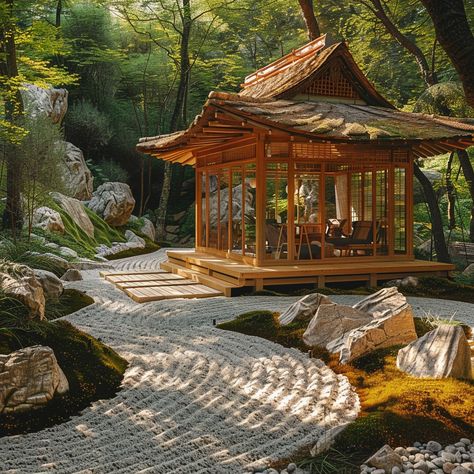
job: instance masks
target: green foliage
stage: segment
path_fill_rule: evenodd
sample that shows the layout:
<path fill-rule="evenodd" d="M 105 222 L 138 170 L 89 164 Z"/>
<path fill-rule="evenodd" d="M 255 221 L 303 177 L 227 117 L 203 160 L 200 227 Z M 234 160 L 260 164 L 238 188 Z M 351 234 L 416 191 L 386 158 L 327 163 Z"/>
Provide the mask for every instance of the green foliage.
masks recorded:
<path fill-rule="evenodd" d="M 79 413 L 96 400 L 110 398 L 118 391 L 126 368 L 128 363 L 114 351 L 95 338 L 79 330 L 66 321 L 55 321 L 53 322 L 37 322 L 28 328 L 17 328 L 10 334 L 0 334 L 0 353 L 6 354 L 24 347 L 34 345 L 44 345 L 52 348 L 59 364 L 68 379 L 70 391 L 63 395 L 57 396 L 44 407 L 31 412 L 0 416 L 0 432 L 4 435 L 10 435 L 36 431 L 62 422 Z"/>
<path fill-rule="evenodd" d="M 29 241 L 26 239 L 13 241 L 8 239 L 2 239 L 0 242 L 0 265 L 5 264 L 5 268 L 13 263 L 24 265 L 37 269 L 47 270 L 60 276 L 64 273 L 64 269 L 52 258 L 48 255 L 44 255 L 45 251 L 45 247 L 41 242 L 34 240 Z M 48 249 L 49 252 L 54 254 L 54 250 Z"/>
<path fill-rule="evenodd" d="M 66 122 L 67 133 L 76 146 L 82 149 L 87 159 L 92 151 L 95 151 L 106 145 L 109 141 L 112 135 L 108 117 L 97 109 L 92 103 L 86 100 L 81 100 L 73 105 L 68 112 Z"/>
<path fill-rule="evenodd" d="M 359 465 L 361 464 L 361 460 L 357 453 L 352 453 L 350 454 L 341 452 L 331 447 L 329 450 L 314 457 L 308 458 L 298 463 L 299 467 L 315 474 L 347 474 L 358 473 L 360 470 Z"/>
<path fill-rule="evenodd" d="M 129 178 L 128 172 L 117 162 L 110 159 L 102 160 L 99 164 L 100 168 L 105 179 L 100 183 L 101 184 L 107 181 L 112 182 L 119 182 L 126 183 Z"/>

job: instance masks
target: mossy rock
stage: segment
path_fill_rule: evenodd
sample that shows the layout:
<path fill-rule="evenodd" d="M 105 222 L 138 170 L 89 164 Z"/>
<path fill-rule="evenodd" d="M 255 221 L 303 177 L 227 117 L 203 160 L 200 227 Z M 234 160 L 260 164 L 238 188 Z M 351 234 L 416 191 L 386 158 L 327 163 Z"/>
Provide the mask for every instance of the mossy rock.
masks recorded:
<path fill-rule="evenodd" d="M 62 320 L 51 322 L 36 322 L 28 327 L 12 329 L 7 333 L 0 333 L 0 353 L 6 354 L 24 347 L 35 345 L 44 345 L 52 348 L 59 364 L 68 379 L 70 390 L 66 394 L 56 397 L 43 407 L 30 412 L 20 413 L 13 415 L 0 415 L 0 433 L 7 435 L 17 434 L 36 431 L 62 422 L 77 414 L 96 400 L 109 398 L 115 395 L 119 388 L 128 363 L 112 349 L 93 337 L 81 331 L 67 321 Z"/>
<path fill-rule="evenodd" d="M 221 329 L 232 331 L 254 336 L 267 337 L 275 336 L 279 327 L 278 318 L 278 314 L 270 311 L 252 311 L 239 315 L 236 319 L 218 324 L 217 327 Z"/>

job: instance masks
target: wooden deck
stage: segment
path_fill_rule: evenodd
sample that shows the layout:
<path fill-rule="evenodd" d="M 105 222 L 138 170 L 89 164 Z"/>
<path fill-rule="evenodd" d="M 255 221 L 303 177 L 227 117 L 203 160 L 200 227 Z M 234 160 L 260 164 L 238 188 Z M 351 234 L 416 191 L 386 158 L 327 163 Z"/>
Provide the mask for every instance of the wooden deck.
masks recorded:
<path fill-rule="evenodd" d="M 197 280 L 187 279 L 182 276 L 168 272 L 157 270 L 158 271 L 140 272 L 101 272 L 101 276 L 121 290 L 125 292 L 130 298 L 139 303 L 178 298 L 202 298 L 209 297 L 220 296 L 224 293 L 217 289 L 204 285 Z"/>
<path fill-rule="evenodd" d="M 335 261 L 330 263 L 318 264 L 285 265 L 257 267 L 231 260 L 193 251 L 183 250 L 179 251 L 167 251 L 168 261 L 161 264 L 161 268 L 176 275 L 196 281 L 220 291 L 227 296 L 232 296 L 238 288 L 251 287 L 256 290 L 260 290 L 267 286 L 273 286 L 297 284 L 313 284 L 318 287 L 324 287 L 326 283 L 359 281 L 375 287 L 379 281 L 403 277 L 409 275 L 425 275 L 448 276 L 450 271 L 454 269 L 453 265 L 435 262 L 417 260 L 413 261 L 398 261 L 351 262 L 339 263 Z"/>

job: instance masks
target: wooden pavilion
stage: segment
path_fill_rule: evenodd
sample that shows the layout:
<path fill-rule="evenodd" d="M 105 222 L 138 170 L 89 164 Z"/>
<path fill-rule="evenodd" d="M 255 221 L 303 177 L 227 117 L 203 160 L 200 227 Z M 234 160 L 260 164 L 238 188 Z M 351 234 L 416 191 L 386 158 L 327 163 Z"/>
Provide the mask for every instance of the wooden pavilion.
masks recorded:
<path fill-rule="evenodd" d="M 413 161 L 474 145 L 474 121 L 399 111 L 378 93 L 356 64 L 345 43 L 326 45 L 326 37 L 322 36 L 246 77 L 240 93 L 211 92 L 202 110 L 187 130 L 163 136 L 142 138 L 137 146 L 138 150 L 166 161 L 196 167 L 196 249 L 170 252 L 164 269 L 193 279 L 231 295 L 239 287 L 250 286 L 259 289 L 269 285 L 311 283 L 323 286 L 326 282 L 362 280 L 374 285 L 379 281 L 410 274 L 448 274 L 453 265 L 415 260 L 413 252 Z"/>

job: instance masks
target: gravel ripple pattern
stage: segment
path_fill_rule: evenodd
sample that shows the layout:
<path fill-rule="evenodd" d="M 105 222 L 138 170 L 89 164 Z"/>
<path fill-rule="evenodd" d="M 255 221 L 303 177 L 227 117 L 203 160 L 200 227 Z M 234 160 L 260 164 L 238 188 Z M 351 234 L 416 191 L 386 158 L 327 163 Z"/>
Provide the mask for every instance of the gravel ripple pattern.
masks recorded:
<path fill-rule="evenodd" d="M 0 439 L 0 472 L 13 473 L 172 473 L 240 473 L 288 456 L 300 447 L 314 444 L 324 436 L 327 429 L 341 426 L 355 418 L 359 410 L 359 399 L 345 377 L 337 375 L 321 362 L 293 349 L 288 349 L 259 338 L 218 330 L 211 325 L 214 318 L 220 321 L 230 319 L 243 312 L 256 309 L 284 310 L 297 297 L 249 297 L 188 300 L 179 299 L 143 304 L 137 304 L 99 277 L 97 270 L 82 271 L 85 280 L 69 283 L 70 287 L 82 289 L 95 298 L 96 303 L 67 317 L 69 321 L 110 345 L 129 361 L 121 391 L 113 399 L 99 401 L 65 423 L 34 433 Z M 456 312 L 456 318 L 472 321 L 474 305 L 411 298 L 416 312 L 446 310 L 446 316 Z M 156 269 L 165 258 L 164 250 L 152 254 L 113 262 L 113 268 L 127 270 Z M 354 303 L 359 297 L 341 296 L 333 299 L 342 303 Z"/>

